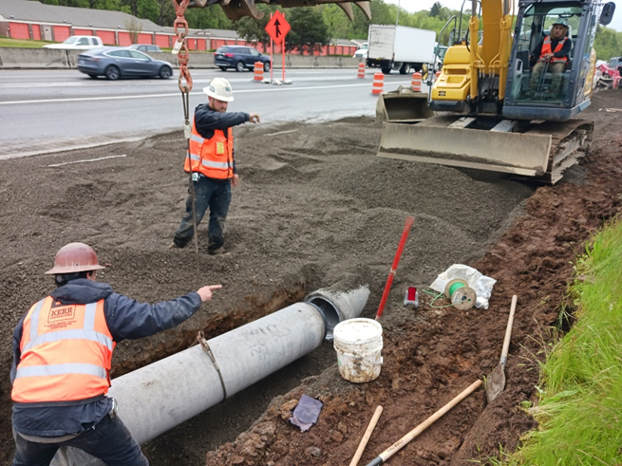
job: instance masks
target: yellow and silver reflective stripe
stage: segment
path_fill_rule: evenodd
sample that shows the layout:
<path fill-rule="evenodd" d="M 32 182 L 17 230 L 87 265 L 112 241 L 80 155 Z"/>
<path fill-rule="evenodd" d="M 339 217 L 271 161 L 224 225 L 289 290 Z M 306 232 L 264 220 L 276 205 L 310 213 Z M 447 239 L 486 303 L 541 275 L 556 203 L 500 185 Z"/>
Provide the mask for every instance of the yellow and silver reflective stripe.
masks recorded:
<path fill-rule="evenodd" d="M 84 318 L 83 329 L 63 330 L 56 332 L 45 333 L 40 336 L 37 331 L 33 332 L 32 329 L 38 329 L 38 323 L 40 316 L 42 304 L 44 299 L 37 304 L 37 308 L 33 312 L 31 319 L 31 325 L 30 340 L 23 350 L 25 352 L 35 346 L 40 344 L 58 341 L 66 339 L 85 339 L 99 343 L 105 346 L 111 351 L 113 350 L 113 344 L 112 339 L 101 333 L 94 330 L 97 307 L 97 303 L 89 303 L 85 305 L 85 314 Z"/>
<path fill-rule="evenodd" d="M 22 377 L 32 377 L 51 376 L 77 374 L 90 375 L 107 380 L 107 374 L 104 368 L 92 364 L 76 363 L 68 363 L 64 364 L 44 365 L 36 366 L 18 367 L 16 373 L 16 379 Z"/>
<path fill-rule="evenodd" d="M 36 339 L 38 335 L 38 331 L 39 321 L 41 309 L 44 303 L 47 298 L 44 298 L 37 303 L 30 317 L 30 333 L 29 340 L 32 341 Z"/>
<path fill-rule="evenodd" d="M 229 166 L 228 162 L 219 162 L 207 160 L 202 160 L 202 165 L 208 168 L 219 169 L 226 170 L 230 167 Z"/>
<path fill-rule="evenodd" d="M 65 340 L 87 340 L 95 342 L 107 347 L 109 351 L 113 351 L 113 343 L 112 339 L 101 333 L 93 330 L 87 330 L 77 329 L 75 330 L 63 330 L 56 332 L 48 333 L 38 336 L 24 347 L 23 352 L 27 351 L 33 347 L 42 344 Z"/>
<path fill-rule="evenodd" d="M 204 138 L 193 133 L 194 134 L 191 134 L 190 140 L 200 144 L 203 144 L 205 140 Z"/>

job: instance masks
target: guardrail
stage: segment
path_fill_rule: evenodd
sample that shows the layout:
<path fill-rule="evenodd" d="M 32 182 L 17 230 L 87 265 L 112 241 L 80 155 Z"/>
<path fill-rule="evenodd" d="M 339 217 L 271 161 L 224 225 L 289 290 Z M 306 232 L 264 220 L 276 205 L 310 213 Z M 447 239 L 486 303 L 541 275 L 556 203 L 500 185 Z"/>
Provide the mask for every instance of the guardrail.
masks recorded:
<path fill-rule="evenodd" d="M 80 51 L 70 50 L 14 48 L 0 47 L 0 69 L 75 69 Z M 285 68 L 354 68 L 358 66 L 359 60 L 351 57 L 335 56 L 313 56 L 285 55 Z M 189 68 L 202 69 L 217 68 L 213 63 L 213 53 L 190 53 Z M 173 66 L 178 67 L 177 56 L 167 52 L 149 53 L 152 58 L 170 62 Z M 273 57 L 273 66 L 275 70 L 282 66 L 282 55 L 278 54 Z"/>

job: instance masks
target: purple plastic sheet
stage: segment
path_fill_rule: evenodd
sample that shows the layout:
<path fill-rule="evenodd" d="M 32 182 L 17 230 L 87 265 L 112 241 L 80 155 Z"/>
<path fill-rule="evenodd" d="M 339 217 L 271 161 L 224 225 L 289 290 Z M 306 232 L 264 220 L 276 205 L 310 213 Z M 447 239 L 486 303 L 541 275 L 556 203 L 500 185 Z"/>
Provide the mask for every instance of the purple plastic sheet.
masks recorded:
<path fill-rule="evenodd" d="M 316 423 L 323 405 L 320 401 L 303 394 L 300 400 L 293 412 L 293 417 L 289 419 L 290 422 L 300 428 L 303 433 L 308 430 L 312 425 Z"/>

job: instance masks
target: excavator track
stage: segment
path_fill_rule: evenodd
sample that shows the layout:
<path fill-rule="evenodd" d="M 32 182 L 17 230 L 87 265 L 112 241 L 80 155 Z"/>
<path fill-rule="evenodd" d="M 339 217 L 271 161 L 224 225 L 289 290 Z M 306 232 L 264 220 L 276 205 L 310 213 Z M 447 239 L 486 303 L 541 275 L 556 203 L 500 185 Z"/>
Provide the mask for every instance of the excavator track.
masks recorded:
<path fill-rule="evenodd" d="M 593 135 L 593 122 L 583 120 L 522 122 L 502 119 L 489 119 L 448 115 L 439 115 L 417 122 L 384 122 L 380 147 L 377 155 L 381 157 L 506 173 L 547 184 L 554 184 L 562 178 L 564 170 L 578 162 L 580 158 L 587 154 Z"/>

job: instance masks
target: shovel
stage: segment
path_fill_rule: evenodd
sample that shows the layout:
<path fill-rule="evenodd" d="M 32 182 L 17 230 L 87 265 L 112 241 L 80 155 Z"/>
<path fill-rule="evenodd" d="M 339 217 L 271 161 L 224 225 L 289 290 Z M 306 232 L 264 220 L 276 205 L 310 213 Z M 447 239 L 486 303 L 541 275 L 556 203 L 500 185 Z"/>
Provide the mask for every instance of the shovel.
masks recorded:
<path fill-rule="evenodd" d="M 510 313 L 504 339 L 502 352 L 499 364 L 486 380 L 486 392 L 488 403 L 490 403 L 504 390 L 506 381 L 504 371 L 507 360 L 508 351 L 511 338 L 512 328 L 517 301 L 517 294 L 512 297 Z"/>

